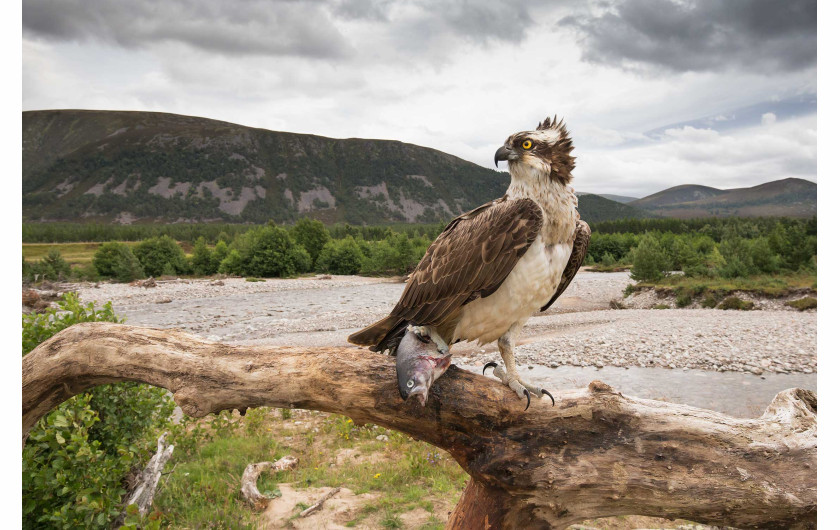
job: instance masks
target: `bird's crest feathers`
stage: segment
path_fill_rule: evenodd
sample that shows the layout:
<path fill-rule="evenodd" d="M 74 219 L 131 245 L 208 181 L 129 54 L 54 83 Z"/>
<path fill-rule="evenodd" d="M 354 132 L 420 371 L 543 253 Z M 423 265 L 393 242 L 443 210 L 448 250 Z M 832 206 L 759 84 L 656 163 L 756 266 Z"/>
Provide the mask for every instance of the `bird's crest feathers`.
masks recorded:
<path fill-rule="evenodd" d="M 571 152 L 574 148 L 571 138 L 562 119 L 558 121 L 556 114 L 553 119 L 549 116 L 539 123 L 535 129 L 536 135 L 542 142 L 542 147 L 534 150 L 551 164 L 551 178 L 565 185 L 570 184 L 572 177 L 571 173 L 575 166 L 575 157 L 571 156 Z"/>

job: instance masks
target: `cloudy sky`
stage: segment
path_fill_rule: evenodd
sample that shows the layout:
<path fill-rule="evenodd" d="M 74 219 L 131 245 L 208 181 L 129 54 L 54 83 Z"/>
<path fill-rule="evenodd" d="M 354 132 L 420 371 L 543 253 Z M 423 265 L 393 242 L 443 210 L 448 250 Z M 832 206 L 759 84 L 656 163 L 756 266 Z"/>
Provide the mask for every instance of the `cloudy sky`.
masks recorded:
<path fill-rule="evenodd" d="M 202 116 L 252 126 L 337 137 L 389 138 L 436 148 L 491 168 L 494 151 L 510 133 L 530 129 L 548 114 L 564 117 L 575 140 L 578 162 L 575 185 L 578 190 L 640 197 L 673 185 L 695 183 L 725 188 L 747 186 L 790 176 L 816 180 L 817 0 L 588 0 L 509 2 L 493 0 L 428 1 L 364 0 L 179 0 L 151 1 L 27 0 L 23 4 L 23 110 L 59 108 L 150 110 Z"/>

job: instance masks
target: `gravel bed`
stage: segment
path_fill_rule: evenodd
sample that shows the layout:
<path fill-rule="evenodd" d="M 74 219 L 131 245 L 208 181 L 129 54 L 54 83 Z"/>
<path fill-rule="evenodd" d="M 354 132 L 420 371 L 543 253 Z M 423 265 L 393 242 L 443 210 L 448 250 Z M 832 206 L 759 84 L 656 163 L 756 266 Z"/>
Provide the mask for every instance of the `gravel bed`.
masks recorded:
<path fill-rule="evenodd" d="M 524 329 L 517 348 L 517 363 L 522 364 L 591 366 L 695 368 L 704 370 L 791 373 L 812 373 L 816 371 L 816 312 L 768 311 L 729 311 L 702 309 L 648 309 L 608 310 L 610 300 L 621 298 L 625 286 L 630 282 L 628 273 L 603 273 L 581 272 L 553 309 L 532 318 Z M 187 280 L 159 283 L 154 289 L 118 284 L 76 286 L 83 301 L 113 302 L 115 311 L 133 325 L 181 329 L 211 340 L 237 344 L 316 346 L 346 346 L 346 336 L 388 314 L 405 286 L 397 279 L 334 276 L 328 279 L 309 278 L 247 282 L 243 279 L 224 279 L 222 285 L 212 285 L 210 280 Z M 474 343 L 454 345 L 453 352 L 462 362 L 481 363 L 499 359 L 494 343 L 479 347 Z"/>
<path fill-rule="evenodd" d="M 784 373 L 800 372 L 808 374 L 816 371 L 816 314 L 767 311 L 725 311 L 709 309 L 619 310 L 578 313 L 533 319 L 526 328 L 517 351 L 517 359 L 520 364 L 627 367 L 632 366 L 751 372 L 758 375 L 765 372 Z M 483 363 L 499 359 L 494 347 L 479 351 L 476 360 Z"/>

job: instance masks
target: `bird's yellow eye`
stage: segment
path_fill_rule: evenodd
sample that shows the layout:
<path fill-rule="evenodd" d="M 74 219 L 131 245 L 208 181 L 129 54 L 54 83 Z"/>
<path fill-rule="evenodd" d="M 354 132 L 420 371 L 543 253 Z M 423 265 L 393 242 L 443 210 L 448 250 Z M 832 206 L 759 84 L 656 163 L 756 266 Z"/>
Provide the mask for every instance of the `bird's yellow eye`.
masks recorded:
<path fill-rule="evenodd" d="M 523 149 L 528 150 L 532 148 L 533 144 L 531 140 L 525 140 L 524 142 L 523 140 L 522 147 Z"/>

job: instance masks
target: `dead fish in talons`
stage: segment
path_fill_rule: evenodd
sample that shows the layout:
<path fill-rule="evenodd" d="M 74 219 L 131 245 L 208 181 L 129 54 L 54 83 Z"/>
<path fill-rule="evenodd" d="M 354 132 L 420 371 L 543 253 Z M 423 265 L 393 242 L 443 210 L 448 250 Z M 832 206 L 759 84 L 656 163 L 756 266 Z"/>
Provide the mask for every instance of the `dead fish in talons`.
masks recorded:
<path fill-rule="evenodd" d="M 430 387 L 450 366 L 451 356 L 447 345 L 432 327 L 409 325 L 397 349 L 396 356 L 396 366 L 400 395 L 405 401 L 411 396 L 416 395 L 423 406 L 425 405 Z"/>

